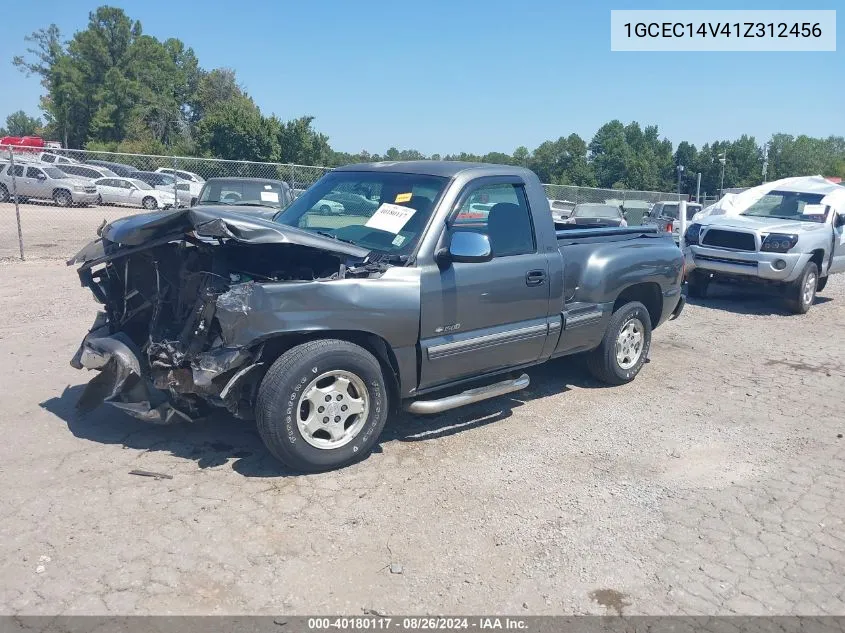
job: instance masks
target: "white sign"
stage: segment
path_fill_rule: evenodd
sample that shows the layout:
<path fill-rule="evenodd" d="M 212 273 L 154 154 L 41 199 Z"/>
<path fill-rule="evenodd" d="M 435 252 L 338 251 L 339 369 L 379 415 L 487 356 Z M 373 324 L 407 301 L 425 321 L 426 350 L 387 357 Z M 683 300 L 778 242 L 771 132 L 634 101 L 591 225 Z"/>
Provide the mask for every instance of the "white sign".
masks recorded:
<path fill-rule="evenodd" d="M 279 196 L 277 192 L 271 191 L 260 191 L 260 197 L 262 201 L 273 202 L 279 203 Z"/>
<path fill-rule="evenodd" d="M 808 204 L 804 206 L 803 211 L 802 210 L 803 215 L 824 215 L 826 206 L 821 204 Z"/>
<path fill-rule="evenodd" d="M 415 209 L 399 205 L 387 203 L 383 203 L 368 220 L 365 224 L 366 227 L 380 230 L 394 234 L 398 234 L 405 225 L 415 213 Z"/>

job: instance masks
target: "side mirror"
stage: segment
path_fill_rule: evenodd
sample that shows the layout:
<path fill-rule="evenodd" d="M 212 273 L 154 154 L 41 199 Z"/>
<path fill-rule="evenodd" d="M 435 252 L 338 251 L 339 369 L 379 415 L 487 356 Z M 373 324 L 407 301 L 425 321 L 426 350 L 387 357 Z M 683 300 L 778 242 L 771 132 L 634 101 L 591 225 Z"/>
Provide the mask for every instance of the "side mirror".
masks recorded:
<path fill-rule="evenodd" d="M 43 174 L 38 174 L 37 179 L 37 180 L 42 181 L 46 180 L 47 179 L 45 175 Z"/>
<path fill-rule="evenodd" d="M 837 214 L 836 220 L 835 221 L 835 225 L 836 227 L 840 227 L 845 226 L 845 214 Z"/>
<path fill-rule="evenodd" d="M 440 266 L 444 267 L 450 263 L 479 263 L 490 261 L 493 256 L 489 238 L 486 234 L 467 231 L 455 231 L 452 235 L 448 249 L 442 248 L 436 253 L 436 260 Z"/>

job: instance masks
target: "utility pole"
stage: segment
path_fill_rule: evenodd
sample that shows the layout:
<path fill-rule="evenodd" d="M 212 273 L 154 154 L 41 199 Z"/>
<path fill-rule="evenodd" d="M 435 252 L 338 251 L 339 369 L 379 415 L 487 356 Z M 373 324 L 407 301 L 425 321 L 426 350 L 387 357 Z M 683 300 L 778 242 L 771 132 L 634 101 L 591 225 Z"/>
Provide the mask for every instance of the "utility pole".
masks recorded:
<path fill-rule="evenodd" d="M 763 156 L 762 177 L 762 181 L 764 185 L 766 183 L 768 164 L 768 154 L 769 144 L 770 143 L 766 142 L 763 149 Z"/>
<path fill-rule="evenodd" d="M 677 192 L 680 197 L 681 191 L 681 182 L 682 174 L 685 168 L 683 165 L 678 165 L 677 168 Z"/>
<path fill-rule="evenodd" d="M 723 197 L 723 193 L 724 177 L 726 161 L 726 152 L 723 152 L 718 155 L 719 157 L 719 161 L 721 165 L 721 175 L 719 195 L 720 199 Z"/>
<path fill-rule="evenodd" d="M 701 172 L 697 173 L 696 195 L 696 202 L 700 204 L 701 195 L 700 197 L 701 177 Z"/>

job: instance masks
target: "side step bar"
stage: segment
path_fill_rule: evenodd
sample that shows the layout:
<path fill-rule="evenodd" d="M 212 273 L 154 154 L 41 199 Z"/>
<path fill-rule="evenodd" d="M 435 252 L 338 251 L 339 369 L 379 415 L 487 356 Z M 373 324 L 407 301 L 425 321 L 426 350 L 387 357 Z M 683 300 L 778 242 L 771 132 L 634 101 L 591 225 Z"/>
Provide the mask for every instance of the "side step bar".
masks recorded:
<path fill-rule="evenodd" d="M 474 388 L 457 394 L 434 400 L 418 400 L 408 403 L 403 407 L 406 411 L 416 414 L 434 414 L 473 403 L 503 395 L 526 388 L 530 383 L 530 378 L 526 373 L 515 379 L 511 379 L 485 386 Z"/>

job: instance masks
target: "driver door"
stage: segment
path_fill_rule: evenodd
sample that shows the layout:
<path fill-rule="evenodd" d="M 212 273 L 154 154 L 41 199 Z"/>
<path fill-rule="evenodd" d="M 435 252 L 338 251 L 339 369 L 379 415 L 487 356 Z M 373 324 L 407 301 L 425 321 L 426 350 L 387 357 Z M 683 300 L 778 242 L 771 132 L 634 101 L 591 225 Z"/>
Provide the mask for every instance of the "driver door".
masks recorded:
<path fill-rule="evenodd" d="M 523 182 L 516 178 L 503 179 L 491 178 L 474 183 L 462 194 L 449 222 L 446 240 L 457 230 L 487 234 L 490 240 L 493 257 L 490 261 L 474 263 L 453 262 L 443 269 L 435 263 L 424 266 L 421 276 L 421 317 L 420 332 L 421 362 L 420 389 L 426 388 L 515 366 L 532 363 L 540 357 L 547 337 L 550 289 L 547 256 L 539 251 Z M 481 198 L 491 205 L 489 210 L 480 210 L 472 205 Z"/>

